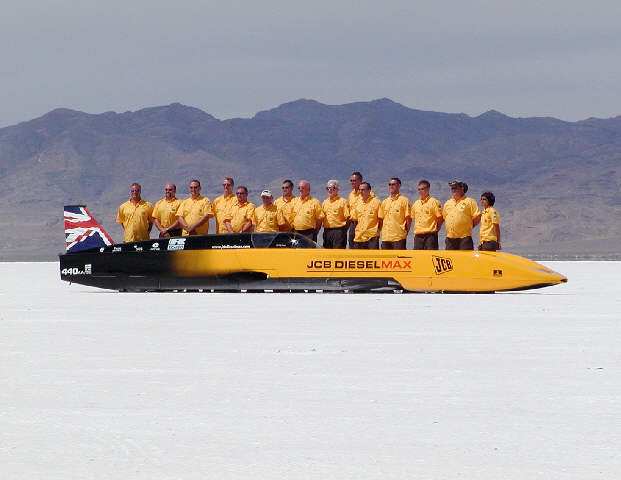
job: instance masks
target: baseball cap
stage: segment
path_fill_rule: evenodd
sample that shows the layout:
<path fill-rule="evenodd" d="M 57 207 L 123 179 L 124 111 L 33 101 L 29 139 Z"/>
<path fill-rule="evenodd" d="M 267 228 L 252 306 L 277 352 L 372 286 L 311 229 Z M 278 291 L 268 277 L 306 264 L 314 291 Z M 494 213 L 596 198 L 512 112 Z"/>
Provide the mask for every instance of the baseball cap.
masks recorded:
<path fill-rule="evenodd" d="M 266 189 L 261 192 L 261 197 L 270 197 L 272 196 L 272 192 L 270 190 Z"/>

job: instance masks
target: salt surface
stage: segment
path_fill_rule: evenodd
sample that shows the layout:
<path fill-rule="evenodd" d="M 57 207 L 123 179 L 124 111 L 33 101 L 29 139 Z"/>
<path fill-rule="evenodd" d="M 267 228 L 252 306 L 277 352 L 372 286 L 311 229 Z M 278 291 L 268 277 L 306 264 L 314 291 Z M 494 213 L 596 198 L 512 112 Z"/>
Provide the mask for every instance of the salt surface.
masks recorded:
<path fill-rule="evenodd" d="M 620 262 L 547 262 L 548 266 L 568 276 L 569 284 L 531 291 L 490 295 L 250 294 L 121 294 L 60 282 L 56 263 L 0 263 L 0 467 L 3 479 L 156 478 L 441 478 L 512 479 L 537 478 L 572 479 L 617 478 L 621 468 L 621 380 Z"/>

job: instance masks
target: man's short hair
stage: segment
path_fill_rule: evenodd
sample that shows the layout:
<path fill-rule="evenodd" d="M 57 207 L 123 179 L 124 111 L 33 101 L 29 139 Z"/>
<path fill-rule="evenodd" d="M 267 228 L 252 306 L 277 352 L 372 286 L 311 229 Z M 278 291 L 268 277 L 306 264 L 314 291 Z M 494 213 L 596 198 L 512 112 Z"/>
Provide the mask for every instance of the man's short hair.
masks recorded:
<path fill-rule="evenodd" d="M 328 181 L 326 185 L 329 186 L 333 186 L 337 188 L 339 187 L 339 182 L 337 180 L 333 179 L 332 179 Z"/>
<path fill-rule="evenodd" d="M 424 179 L 423 179 L 418 182 L 418 186 L 424 185 L 426 188 L 430 188 L 430 182 L 428 180 Z"/>
<path fill-rule="evenodd" d="M 371 184 L 368 182 L 363 182 L 359 185 L 363 186 L 361 185 L 366 185 L 370 192 L 372 189 Z"/>
<path fill-rule="evenodd" d="M 355 171 L 349 176 L 357 176 L 361 182 L 363 179 L 363 177 L 361 173 L 357 171 Z"/>
<path fill-rule="evenodd" d="M 248 193 L 248 190 L 246 186 L 241 185 L 237 187 L 237 190 L 242 189 L 243 189 L 246 194 Z"/>
<path fill-rule="evenodd" d="M 282 182 L 283 185 L 287 184 L 288 186 L 292 188 L 294 185 L 293 181 L 289 179 L 287 179 Z"/>
<path fill-rule="evenodd" d="M 231 184 L 231 186 L 234 186 L 234 182 L 233 178 L 229 177 L 224 177 L 224 180 L 229 181 Z"/>
<path fill-rule="evenodd" d="M 392 177 L 390 178 L 391 182 L 392 180 L 396 181 L 400 186 L 402 184 L 400 179 L 397 177 Z"/>
<path fill-rule="evenodd" d="M 495 197 L 493 193 L 488 191 L 487 192 L 483 192 L 481 195 L 482 198 L 486 198 L 490 206 L 493 206 L 495 203 Z"/>
<path fill-rule="evenodd" d="M 135 182 L 130 185 L 130 190 L 132 186 L 133 187 L 138 187 L 141 191 L 141 185 L 139 183 Z"/>
<path fill-rule="evenodd" d="M 194 183 L 198 183 L 198 186 L 201 186 L 200 181 L 197 179 L 193 179 L 191 180 L 190 180 L 189 184 Z"/>

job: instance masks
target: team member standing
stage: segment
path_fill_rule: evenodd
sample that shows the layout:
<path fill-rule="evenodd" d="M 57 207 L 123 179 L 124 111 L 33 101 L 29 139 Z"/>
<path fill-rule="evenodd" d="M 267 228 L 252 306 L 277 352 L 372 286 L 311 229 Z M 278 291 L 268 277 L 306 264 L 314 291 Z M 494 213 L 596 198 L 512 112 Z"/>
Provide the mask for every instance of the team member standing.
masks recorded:
<path fill-rule="evenodd" d="M 318 200 L 310 195 L 311 188 L 308 181 L 301 180 L 298 185 L 298 189 L 300 196 L 293 201 L 292 212 L 292 221 L 293 231 L 309 238 L 316 242 L 318 233 L 320 229 L 324 217 L 324 213 Z"/>
<path fill-rule="evenodd" d="M 282 184 L 282 196 L 275 200 L 274 204 L 276 205 L 279 215 L 279 230 L 289 232 L 293 230 L 292 222 L 293 220 L 293 216 L 292 211 L 295 197 L 293 194 L 293 189 L 294 185 L 292 181 L 287 178 Z"/>
<path fill-rule="evenodd" d="M 501 250 L 500 237 L 499 214 L 493 207 L 495 203 L 495 195 L 491 192 L 485 192 L 481 194 L 480 202 L 483 209 L 481 217 L 479 234 L 480 234 L 479 250 L 492 251 Z"/>
<path fill-rule="evenodd" d="M 164 197 L 156 202 L 152 214 L 152 222 L 158 230 L 160 238 L 167 238 L 181 235 L 182 231 L 179 223 L 177 219 L 176 213 L 182 201 L 176 197 L 176 186 L 171 183 L 165 184 L 165 193 Z"/>
<path fill-rule="evenodd" d="M 419 181 L 417 190 L 420 198 L 414 202 L 411 211 L 411 217 L 414 222 L 414 250 L 438 250 L 439 246 L 438 241 L 438 232 L 443 224 L 442 208 L 441 203 L 436 199 L 430 196 L 430 183 L 426 180 Z"/>
<path fill-rule="evenodd" d="M 350 212 L 354 210 L 355 205 L 360 199 L 361 195 L 359 189 L 361 183 L 363 179 L 362 173 L 356 171 L 351 174 L 349 181 L 352 189 L 348 197 L 348 207 Z M 348 231 L 348 244 L 350 249 L 355 247 L 353 244 L 355 235 L 355 230 L 357 222 L 350 220 Z"/>
<path fill-rule="evenodd" d="M 406 242 L 411 224 L 410 210 L 411 206 L 408 198 L 400 194 L 401 180 L 396 177 L 392 177 L 388 183 L 390 195 L 381 203 L 378 214 L 378 217 L 381 223 L 381 248 L 393 250 L 397 249 L 402 250 L 406 249 Z"/>
<path fill-rule="evenodd" d="M 223 190 L 223 194 L 216 198 L 213 203 L 213 209 L 215 217 L 216 233 L 229 233 L 224 224 L 224 217 L 227 211 L 236 200 L 236 195 L 233 194 L 234 180 L 230 177 L 225 177 L 222 183 Z"/>
<path fill-rule="evenodd" d="M 201 187 L 199 180 L 194 179 L 189 182 L 190 197 L 181 203 L 177 211 L 177 218 L 183 229 L 182 235 L 208 235 L 209 225 L 208 219 L 214 216 L 210 200 L 206 197 L 200 195 Z"/>
<path fill-rule="evenodd" d="M 141 186 L 137 183 L 133 183 L 130 187 L 130 199 L 119 206 L 117 214 L 116 222 L 121 223 L 124 230 L 123 241 L 128 242 L 148 240 L 152 226 L 151 220 L 153 207 L 151 203 L 141 199 Z"/>
<path fill-rule="evenodd" d="M 248 191 L 245 186 L 239 186 L 236 190 L 236 199 L 224 215 L 224 223 L 228 233 L 249 233 L 253 231 L 253 223 L 255 207 L 253 203 L 247 201 Z"/>
<path fill-rule="evenodd" d="M 322 209 L 325 216 L 323 222 L 323 248 L 334 248 L 345 249 L 347 245 L 347 238 L 348 220 L 350 215 L 347 201 L 339 196 L 339 184 L 337 180 L 329 180 L 326 187 L 329 197 L 322 202 Z"/>
<path fill-rule="evenodd" d="M 381 226 L 378 214 L 380 206 L 380 202 L 378 198 L 371 196 L 371 185 L 367 182 L 362 182 L 359 187 L 361 197 L 360 201 L 355 204 L 352 211 L 350 211 L 351 219 L 357 222 L 354 239 L 353 248 L 358 249 L 379 249 L 379 233 Z"/>
<path fill-rule="evenodd" d="M 278 210 L 275 204 L 272 202 L 273 198 L 271 191 L 266 189 L 261 192 L 261 197 L 262 205 L 255 208 L 253 222 L 256 232 L 279 232 L 278 217 Z"/>
<path fill-rule="evenodd" d="M 446 201 L 443 208 L 443 216 L 445 223 L 447 236 L 445 242 L 446 250 L 473 250 L 472 230 L 480 221 L 481 213 L 475 201 L 465 195 L 468 188 L 464 182 L 457 181 L 453 181 L 449 183 L 451 190 L 452 198 Z"/>

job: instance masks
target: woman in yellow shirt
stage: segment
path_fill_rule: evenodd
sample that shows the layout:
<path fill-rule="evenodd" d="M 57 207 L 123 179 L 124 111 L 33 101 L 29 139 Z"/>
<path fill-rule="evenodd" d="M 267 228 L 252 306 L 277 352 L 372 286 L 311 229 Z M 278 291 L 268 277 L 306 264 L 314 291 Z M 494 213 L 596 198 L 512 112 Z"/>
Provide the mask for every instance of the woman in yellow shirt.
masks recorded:
<path fill-rule="evenodd" d="M 492 251 L 501 250 L 500 237 L 499 214 L 493 207 L 496 198 L 492 192 L 485 192 L 481 194 L 480 202 L 483 211 L 481 216 L 480 227 L 480 239 L 479 250 Z"/>

